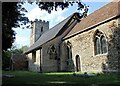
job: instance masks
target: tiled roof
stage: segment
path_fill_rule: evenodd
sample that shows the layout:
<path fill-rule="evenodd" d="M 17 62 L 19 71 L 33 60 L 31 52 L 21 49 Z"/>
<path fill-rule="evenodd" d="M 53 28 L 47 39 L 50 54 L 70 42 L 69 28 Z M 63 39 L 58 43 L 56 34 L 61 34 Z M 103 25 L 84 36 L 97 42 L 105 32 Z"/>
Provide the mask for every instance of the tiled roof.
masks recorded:
<path fill-rule="evenodd" d="M 42 35 L 29 49 L 24 53 L 27 53 L 39 47 L 43 44 L 56 37 L 56 35 L 60 32 L 58 31 L 62 30 L 63 26 L 68 22 L 75 13 L 73 14 L 64 20 L 62 21 L 58 24 L 53 27 L 44 33 Z"/>
<path fill-rule="evenodd" d="M 85 18 L 83 18 L 69 33 L 69 34 L 65 35 L 67 36 L 63 38 L 65 39 L 73 36 L 76 34 L 80 33 L 80 32 L 85 30 L 92 26 L 93 26 L 101 22 L 106 20 L 107 19 L 112 18 L 112 17 L 120 15 L 120 1 L 118 2 L 111 2 L 108 4 L 97 10 L 89 15 Z"/>

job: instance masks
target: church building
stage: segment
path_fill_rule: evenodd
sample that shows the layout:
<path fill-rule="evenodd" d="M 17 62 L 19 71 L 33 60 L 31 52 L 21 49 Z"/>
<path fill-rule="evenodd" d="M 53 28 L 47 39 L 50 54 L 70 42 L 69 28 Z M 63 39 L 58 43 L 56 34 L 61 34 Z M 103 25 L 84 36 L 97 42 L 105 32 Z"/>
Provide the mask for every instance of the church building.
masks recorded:
<path fill-rule="evenodd" d="M 36 20 L 32 23 L 31 39 L 31 45 L 29 49 L 25 52 L 29 60 L 29 70 L 38 72 L 42 72 L 63 71 L 68 71 L 95 72 L 103 72 L 105 71 L 116 72 L 120 71 L 120 9 L 120 1 L 118 2 L 111 2 L 101 8 L 90 14 L 87 17 L 81 18 L 78 12 L 74 13 L 64 20 L 59 23 L 53 27 L 49 29 L 49 23 L 48 21 Z"/>

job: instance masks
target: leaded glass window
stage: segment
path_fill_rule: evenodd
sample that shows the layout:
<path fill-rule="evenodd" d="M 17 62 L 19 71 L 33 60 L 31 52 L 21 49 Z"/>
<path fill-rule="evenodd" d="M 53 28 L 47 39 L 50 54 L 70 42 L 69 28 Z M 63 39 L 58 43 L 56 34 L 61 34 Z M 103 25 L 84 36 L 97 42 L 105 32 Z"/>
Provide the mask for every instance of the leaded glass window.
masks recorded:
<path fill-rule="evenodd" d="M 57 59 L 57 54 L 56 49 L 54 45 L 52 45 L 52 47 L 51 45 L 48 51 L 48 52 L 50 59 Z"/>
<path fill-rule="evenodd" d="M 94 45 L 95 43 L 95 55 L 102 54 L 108 53 L 107 52 L 107 44 L 105 34 L 104 34 L 98 30 L 97 30 L 95 34 L 95 38 L 94 43 L 95 41 Z"/>
<path fill-rule="evenodd" d="M 107 53 L 107 50 L 106 39 L 103 35 L 101 38 L 101 47 L 102 53 Z"/>

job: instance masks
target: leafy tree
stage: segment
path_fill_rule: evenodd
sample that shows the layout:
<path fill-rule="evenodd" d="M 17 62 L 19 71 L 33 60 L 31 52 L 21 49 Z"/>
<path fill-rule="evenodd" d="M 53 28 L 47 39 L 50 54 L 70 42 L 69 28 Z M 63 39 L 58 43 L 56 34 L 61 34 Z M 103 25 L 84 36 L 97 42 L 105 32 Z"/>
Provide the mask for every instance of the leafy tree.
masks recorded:
<path fill-rule="evenodd" d="M 70 7 L 68 6 L 73 6 L 73 5 L 75 2 L 37 2 L 39 3 L 35 3 L 38 4 L 39 8 L 42 8 L 40 9 L 48 11 L 48 13 L 52 13 L 51 12 L 54 8 L 56 12 L 58 7 L 62 9 L 63 10 L 66 8 Z M 78 8 L 76 9 L 80 10 L 84 8 L 86 6 L 83 4 L 79 1 L 80 2 L 76 2 L 78 4 Z"/>
<path fill-rule="evenodd" d="M 20 27 L 20 23 L 23 24 L 25 24 L 29 22 L 28 18 L 24 16 L 24 13 L 20 13 L 22 12 L 20 11 L 25 12 L 27 11 L 22 7 L 22 3 L 14 2 L 3 2 L 2 5 L 2 29 L 3 27 L 2 34 L 2 40 L 3 38 L 2 43 L 2 49 L 4 50 L 8 50 L 6 49 L 11 48 L 13 41 L 14 43 L 15 37 L 15 31 L 11 28 L 13 27 L 18 28 L 16 27 Z"/>
<path fill-rule="evenodd" d="M 13 41 L 14 43 L 15 37 L 15 31 L 11 28 L 14 27 L 16 28 L 22 26 L 20 25 L 25 25 L 30 22 L 28 18 L 26 17 L 25 16 L 25 12 L 27 12 L 27 10 L 26 9 L 22 7 L 22 4 L 26 3 L 24 2 L 2 2 L 2 29 L 3 27 L 2 37 L 3 41 L 2 42 L 2 50 L 8 50 L 6 49 L 11 48 Z M 57 8 L 60 7 L 63 11 L 66 7 L 67 9 L 70 5 L 73 6 L 74 2 L 36 2 L 36 3 L 39 7 L 40 9 L 48 11 L 48 13 L 52 13 L 51 12 L 54 8 L 57 12 Z M 78 3 L 78 10 L 80 10 L 84 8 L 86 6 L 83 4 L 80 1 L 75 3 Z M 28 2 L 31 4 L 32 4 L 32 2 Z M 28 28 L 29 28 L 29 26 L 25 26 Z"/>
<path fill-rule="evenodd" d="M 11 52 L 8 50 L 6 52 L 5 50 L 2 54 L 2 58 L 3 56 L 2 61 L 2 68 L 3 70 L 10 67 Z"/>
<path fill-rule="evenodd" d="M 26 46 L 22 46 L 21 49 L 23 52 L 24 53 L 28 48 L 28 46 L 24 45 Z"/>
<path fill-rule="evenodd" d="M 11 28 L 15 27 L 13 28 L 22 27 L 20 26 L 25 25 L 27 26 L 24 27 L 29 28 L 26 24 L 30 23 L 29 19 L 25 16 L 25 12 L 27 12 L 27 10 L 21 6 L 26 2 L 2 2 L 2 48 L 3 54 L 2 53 L 3 66 L 2 64 L 3 69 L 6 68 L 8 68 L 10 64 L 10 60 L 12 53 L 17 54 L 21 54 L 29 47 L 25 46 L 24 46 L 20 49 L 16 49 L 16 47 L 12 47 L 12 45 L 15 39 L 15 31 Z M 58 7 L 62 9 L 63 11 L 66 8 L 70 7 L 68 6 L 73 6 L 74 2 L 36 2 L 36 3 L 39 7 L 41 10 L 45 10 L 49 12 L 47 13 L 51 13 L 51 11 L 55 9 L 57 12 L 57 9 Z M 75 3 L 78 3 L 78 10 L 84 9 L 87 6 L 83 5 L 80 1 Z M 80 14 L 81 18 L 85 16 L 83 15 L 87 13 L 87 9 L 83 14 Z M 31 4 L 32 4 L 32 2 L 28 2 Z M 11 50 L 8 50 L 9 49 Z"/>
<path fill-rule="evenodd" d="M 7 68 L 10 68 L 10 64 L 11 58 L 14 53 L 14 55 L 17 54 L 23 54 L 24 50 L 28 48 L 27 46 L 24 46 L 20 48 L 16 48 L 15 44 L 14 46 L 11 47 L 13 48 L 6 50 L 8 51 L 4 51 L 2 55 L 3 56 L 2 61 L 2 66 L 3 70 Z"/>

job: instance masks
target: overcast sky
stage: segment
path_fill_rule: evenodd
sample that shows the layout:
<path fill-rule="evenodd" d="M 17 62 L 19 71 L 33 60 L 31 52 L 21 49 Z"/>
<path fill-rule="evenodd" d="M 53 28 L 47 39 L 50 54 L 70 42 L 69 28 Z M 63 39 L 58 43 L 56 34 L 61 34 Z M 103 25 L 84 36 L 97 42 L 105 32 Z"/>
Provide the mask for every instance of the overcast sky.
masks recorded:
<path fill-rule="evenodd" d="M 80 12 L 78 11 L 77 10 L 77 5 L 72 6 L 66 9 L 62 10 L 59 8 L 58 7 L 58 11 L 52 11 L 50 15 L 47 11 L 46 11 L 39 9 L 37 5 L 36 4 L 32 4 L 32 5 L 26 3 L 24 6 L 28 11 L 29 12 L 25 15 L 31 20 L 34 21 L 35 19 L 39 19 L 47 21 L 49 21 L 49 24 L 50 28 L 54 26 L 55 25 L 69 16 L 73 13 L 76 12 Z M 16 39 L 14 44 L 19 48 L 25 45 L 29 46 L 30 44 L 30 36 L 31 30 L 29 29 L 14 28 L 12 28 L 15 30 L 16 34 Z M 89 12 L 88 12 L 89 14 L 102 7 L 110 2 L 112 0 L 97 0 L 97 2 L 93 2 L 94 1 L 92 0 L 92 2 L 86 2 L 88 1 L 84 0 L 85 1 L 84 3 L 89 6 Z"/>

